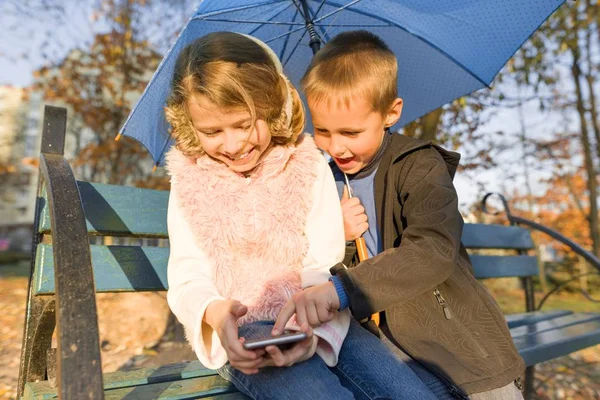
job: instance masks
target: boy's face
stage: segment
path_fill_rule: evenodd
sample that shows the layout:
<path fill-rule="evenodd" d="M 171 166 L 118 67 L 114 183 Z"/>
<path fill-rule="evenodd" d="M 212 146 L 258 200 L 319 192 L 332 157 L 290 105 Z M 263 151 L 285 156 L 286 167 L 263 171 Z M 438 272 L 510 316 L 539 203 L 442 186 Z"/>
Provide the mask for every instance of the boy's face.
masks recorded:
<path fill-rule="evenodd" d="M 392 126 L 400 117 L 402 109 L 402 99 L 398 98 L 393 103 L 386 115 L 374 110 L 371 104 L 364 98 L 357 97 L 347 106 L 336 101 L 322 101 L 315 103 L 308 99 L 308 104 L 311 114 L 314 127 L 315 141 L 318 147 L 331 156 L 342 172 L 349 174 L 355 174 L 365 167 L 373 158 L 381 145 L 386 127 Z"/>

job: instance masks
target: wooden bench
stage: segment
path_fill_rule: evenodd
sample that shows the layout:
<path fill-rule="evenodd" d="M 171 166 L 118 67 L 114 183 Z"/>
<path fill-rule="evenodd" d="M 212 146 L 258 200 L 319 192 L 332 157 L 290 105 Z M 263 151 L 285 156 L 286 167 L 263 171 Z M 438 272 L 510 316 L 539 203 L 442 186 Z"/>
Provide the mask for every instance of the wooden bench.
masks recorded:
<path fill-rule="evenodd" d="M 18 398 L 29 399 L 69 399 L 241 399 L 246 398 L 229 383 L 197 361 L 102 375 L 95 296 L 95 292 L 163 291 L 167 289 L 167 264 L 169 249 L 165 247 L 90 245 L 89 236 L 116 236 L 140 238 L 168 238 L 166 219 L 169 192 L 76 181 L 67 162 L 63 157 L 66 111 L 60 108 L 46 107 L 40 164 L 40 185 L 35 224 L 34 249 L 19 379 Z M 515 255 L 471 255 L 477 278 L 518 277 L 522 279 L 526 295 L 526 313 L 506 316 L 517 347 L 529 367 L 526 374 L 526 390 L 530 395 L 533 365 L 600 343 L 600 313 L 574 313 L 567 310 L 535 311 L 532 278 L 538 274 L 538 262 L 535 256 L 527 254 L 534 246 L 529 230 L 515 226 L 465 224 L 462 241 L 470 249 L 502 249 L 516 251 Z M 51 349 L 51 337 L 56 328 L 58 349 Z"/>

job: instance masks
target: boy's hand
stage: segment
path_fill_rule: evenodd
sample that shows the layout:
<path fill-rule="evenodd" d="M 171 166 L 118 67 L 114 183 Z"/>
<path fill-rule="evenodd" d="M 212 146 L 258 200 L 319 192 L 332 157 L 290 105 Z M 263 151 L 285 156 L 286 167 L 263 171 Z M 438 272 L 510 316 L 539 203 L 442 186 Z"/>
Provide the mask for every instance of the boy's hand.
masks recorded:
<path fill-rule="evenodd" d="M 282 333 L 288 321 L 296 314 L 296 321 L 298 325 L 303 326 L 308 325 L 312 327 L 316 327 L 328 321 L 332 320 L 340 306 L 339 298 L 332 282 L 328 282 L 308 288 L 292 296 L 292 297 L 281 310 L 271 334 L 278 335 Z"/>
<path fill-rule="evenodd" d="M 210 303 L 206 310 L 205 316 L 205 320 L 216 332 L 227 354 L 230 365 L 245 374 L 253 374 L 258 373 L 259 365 L 264 362 L 265 349 L 255 350 L 247 350 L 243 348 L 244 339 L 238 337 L 238 324 L 237 320 L 247 313 L 247 308 L 238 301 L 229 299 L 228 300 L 216 301 Z"/>
<path fill-rule="evenodd" d="M 345 237 L 345 241 L 351 241 L 360 238 L 364 232 L 369 228 L 368 219 L 364 208 L 361 204 L 359 199 L 356 197 L 349 198 L 347 186 L 344 186 L 344 192 L 341 201 L 341 205 L 343 214 Z"/>
<path fill-rule="evenodd" d="M 311 358 L 315 353 L 318 341 L 318 337 L 313 335 L 311 327 L 305 324 L 306 325 L 301 326 L 301 331 L 307 333 L 307 338 L 302 341 L 297 343 L 289 349 L 283 351 L 277 346 L 267 346 L 266 350 L 269 356 L 258 368 L 262 368 L 271 366 L 284 367 L 288 367 L 307 360 Z"/>

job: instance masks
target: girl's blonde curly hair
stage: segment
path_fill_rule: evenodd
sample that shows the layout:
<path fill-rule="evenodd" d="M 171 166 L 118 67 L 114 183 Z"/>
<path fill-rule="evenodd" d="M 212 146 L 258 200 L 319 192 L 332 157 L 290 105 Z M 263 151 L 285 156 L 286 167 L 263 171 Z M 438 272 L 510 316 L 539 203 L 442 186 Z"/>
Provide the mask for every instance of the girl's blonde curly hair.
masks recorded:
<path fill-rule="evenodd" d="M 305 119 L 304 107 L 296 89 L 278 71 L 274 61 L 261 46 L 244 35 L 228 32 L 217 32 L 199 38 L 182 50 L 176 62 L 170 92 L 165 109 L 166 118 L 171 126 L 171 135 L 175 139 L 176 147 L 188 157 L 196 158 L 204 153 L 188 112 L 187 101 L 197 95 L 203 96 L 216 105 L 226 110 L 248 110 L 252 117 L 253 125 L 257 119 L 265 120 L 270 129 L 272 141 L 275 145 L 287 145 L 295 143 L 304 129 Z M 290 119 L 285 110 L 286 101 L 290 92 L 292 96 L 292 114 Z"/>

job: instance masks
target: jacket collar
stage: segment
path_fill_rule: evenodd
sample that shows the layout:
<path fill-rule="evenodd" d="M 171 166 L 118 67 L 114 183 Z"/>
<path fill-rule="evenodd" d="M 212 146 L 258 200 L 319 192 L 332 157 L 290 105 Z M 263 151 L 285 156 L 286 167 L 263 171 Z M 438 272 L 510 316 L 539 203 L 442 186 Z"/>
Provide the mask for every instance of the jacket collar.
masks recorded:
<path fill-rule="evenodd" d="M 435 144 L 431 141 L 424 141 L 395 133 L 391 133 L 392 139 L 390 144 L 388 153 L 391 157 L 387 158 L 389 162 L 394 163 L 398 161 L 410 153 L 417 150 L 427 147 L 434 147 L 440 154 L 446 163 L 449 172 L 452 178 L 454 178 L 460 159 L 460 154 L 452 151 L 449 151 Z"/>
<path fill-rule="evenodd" d="M 378 227 L 384 250 L 393 247 L 393 239 L 392 228 L 394 224 L 384 224 L 383 221 L 393 219 L 393 205 L 386 203 L 392 201 L 398 201 L 399 195 L 392 196 L 386 195 L 391 190 L 395 192 L 397 191 L 396 185 L 398 178 L 399 169 L 390 171 L 393 165 L 399 162 L 411 153 L 420 149 L 431 147 L 435 148 L 440 154 L 445 161 L 450 175 L 453 179 L 460 160 L 460 154 L 458 153 L 446 150 L 430 141 L 424 141 L 395 133 L 391 133 L 391 140 L 379 164 L 374 181 L 374 195 L 376 207 L 377 221 Z"/>

